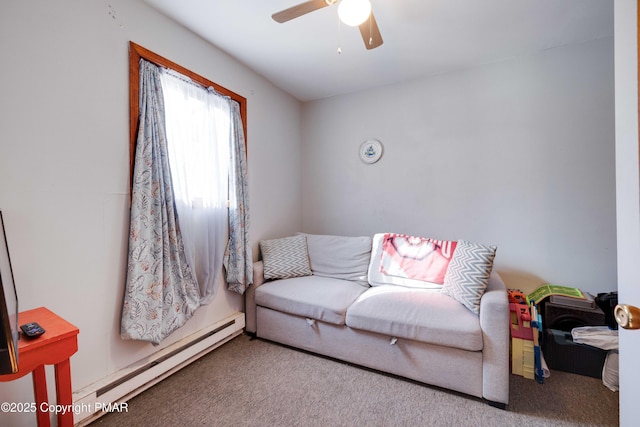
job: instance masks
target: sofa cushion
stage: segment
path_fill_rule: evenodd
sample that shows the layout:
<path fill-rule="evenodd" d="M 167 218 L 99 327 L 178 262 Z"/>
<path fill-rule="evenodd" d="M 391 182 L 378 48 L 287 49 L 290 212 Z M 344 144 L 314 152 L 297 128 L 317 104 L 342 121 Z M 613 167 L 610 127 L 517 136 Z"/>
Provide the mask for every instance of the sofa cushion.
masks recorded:
<path fill-rule="evenodd" d="M 279 279 L 312 275 L 309 259 L 306 238 L 300 235 L 277 239 L 263 240 L 259 242 L 264 265 L 264 279 Z"/>
<path fill-rule="evenodd" d="M 255 299 L 257 305 L 283 312 L 339 325 L 344 325 L 347 309 L 367 288 L 350 281 L 315 276 L 302 277 L 278 280 L 266 283 L 255 290 Z"/>
<path fill-rule="evenodd" d="M 436 290 L 410 288 L 392 285 L 382 285 L 370 288 L 357 299 L 347 310 L 346 323 L 348 327 L 382 334 L 392 337 L 404 338 L 433 344 L 473 351 L 483 350 L 483 341 L 479 318 L 450 297 Z"/>
<path fill-rule="evenodd" d="M 469 309 L 475 314 L 479 316 L 480 306 L 480 300 L 486 289 L 492 269 L 496 251 L 496 246 L 487 246 L 466 241 L 460 240 L 445 276 L 445 282 L 441 292 L 452 297 Z"/>
<path fill-rule="evenodd" d="M 306 237 L 307 244 L 311 267 L 314 275 L 352 281 L 362 285 L 368 287 L 367 272 L 371 254 L 372 238 L 367 236 L 357 237 L 324 235 L 304 234 L 300 233 Z"/>

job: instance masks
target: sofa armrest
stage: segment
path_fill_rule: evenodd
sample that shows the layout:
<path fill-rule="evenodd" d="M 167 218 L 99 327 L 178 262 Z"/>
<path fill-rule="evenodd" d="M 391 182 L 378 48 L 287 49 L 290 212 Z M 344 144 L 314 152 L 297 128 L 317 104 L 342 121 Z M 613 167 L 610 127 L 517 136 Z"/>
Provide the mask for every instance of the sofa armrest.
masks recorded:
<path fill-rule="evenodd" d="M 491 275 L 487 289 L 481 300 L 480 309 L 480 324 L 483 336 L 483 397 L 487 400 L 507 405 L 509 398 L 509 349 L 510 345 L 509 316 L 510 316 L 506 286 L 502 279 L 494 270 Z"/>
<path fill-rule="evenodd" d="M 253 282 L 247 289 L 245 293 L 245 331 L 256 334 L 256 312 L 255 293 L 256 289 L 264 283 L 264 266 L 262 261 L 253 262 Z"/>

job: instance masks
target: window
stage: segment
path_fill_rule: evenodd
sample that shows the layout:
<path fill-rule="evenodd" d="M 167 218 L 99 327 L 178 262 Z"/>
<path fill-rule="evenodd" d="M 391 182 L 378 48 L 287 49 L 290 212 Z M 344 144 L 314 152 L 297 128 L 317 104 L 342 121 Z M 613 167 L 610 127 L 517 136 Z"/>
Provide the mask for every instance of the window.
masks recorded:
<path fill-rule="evenodd" d="M 211 87 L 217 92 L 223 95 L 228 96 L 239 104 L 243 127 L 245 140 L 247 140 L 247 103 L 246 98 L 209 80 L 133 42 L 130 42 L 129 49 L 129 61 L 130 67 L 129 71 L 130 107 L 130 173 L 133 174 L 133 165 L 138 127 L 139 109 L 139 63 L 142 58 L 164 68 L 170 69 L 186 76 L 206 88 Z"/>
<path fill-rule="evenodd" d="M 130 43 L 130 136 L 131 174 L 133 178 L 139 122 L 140 61 L 145 60 L 145 69 L 152 66 L 159 78 L 164 108 L 153 111 L 164 111 L 162 128 L 166 131 L 166 149 L 173 201 L 177 215 L 176 222 L 188 264 L 197 279 L 202 305 L 211 302 L 223 272 L 223 260 L 227 271 L 227 282 L 241 286 L 234 291 L 243 292 L 246 280 L 244 256 L 236 256 L 238 252 L 251 253 L 245 249 L 247 243 L 248 213 L 246 203 L 246 137 L 246 99 L 134 43 Z M 240 269 L 227 266 L 229 257 L 242 262 L 242 279 L 235 279 L 235 273 Z M 158 83 L 151 83 L 151 87 L 158 87 Z M 132 178 L 132 196 L 134 191 Z"/>

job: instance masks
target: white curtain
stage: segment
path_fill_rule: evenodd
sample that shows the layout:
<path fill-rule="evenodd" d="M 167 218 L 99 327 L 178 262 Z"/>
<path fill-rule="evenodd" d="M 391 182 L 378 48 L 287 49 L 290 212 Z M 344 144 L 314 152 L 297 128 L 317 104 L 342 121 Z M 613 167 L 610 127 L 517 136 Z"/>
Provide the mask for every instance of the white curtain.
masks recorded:
<path fill-rule="evenodd" d="M 227 241 L 227 217 L 229 148 L 231 135 L 231 112 L 229 99 L 204 88 L 168 71 L 163 71 L 161 78 L 165 101 L 168 150 L 179 226 L 182 233 L 188 263 L 194 270 L 200 290 L 202 304 L 206 304 L 212 300 L 216 293 L 218 283 L 221 279 L 223 257 Z"/>

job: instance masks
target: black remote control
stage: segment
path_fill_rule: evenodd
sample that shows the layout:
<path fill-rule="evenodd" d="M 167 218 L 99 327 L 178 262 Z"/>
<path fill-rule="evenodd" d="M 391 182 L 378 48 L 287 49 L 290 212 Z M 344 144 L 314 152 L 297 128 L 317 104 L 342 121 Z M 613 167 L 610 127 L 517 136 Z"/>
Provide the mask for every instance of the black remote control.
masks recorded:
<path fill-rule="evenodd" d="M 39 324 L 35 322 L 31 322 L 20 326 L 21 329 L 27 338 L 35 338 L 45 333 L 45 331 Z"/>

